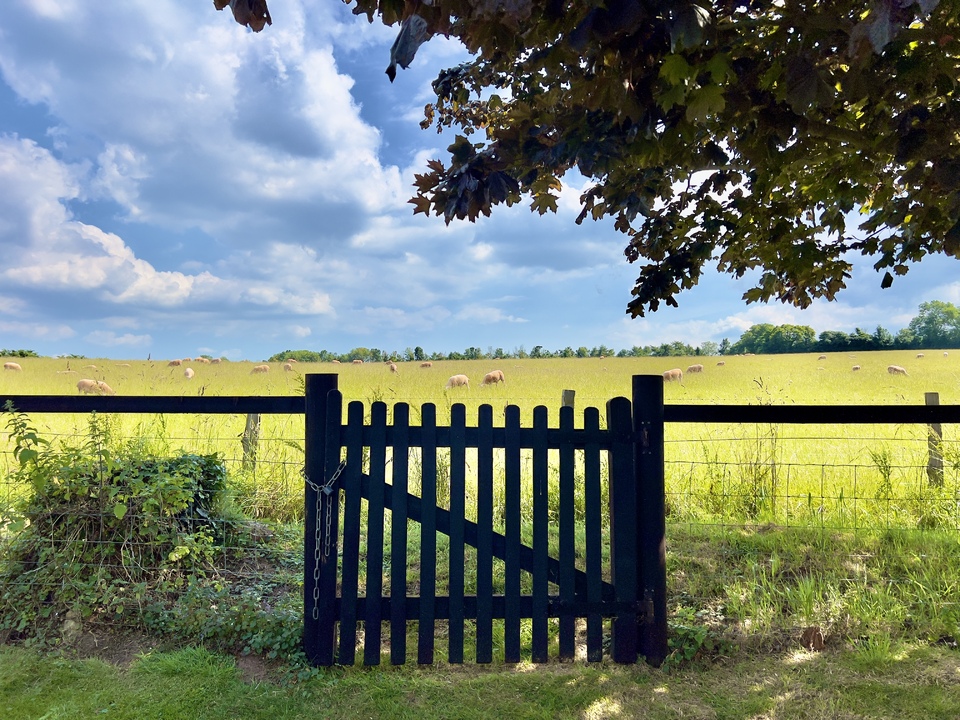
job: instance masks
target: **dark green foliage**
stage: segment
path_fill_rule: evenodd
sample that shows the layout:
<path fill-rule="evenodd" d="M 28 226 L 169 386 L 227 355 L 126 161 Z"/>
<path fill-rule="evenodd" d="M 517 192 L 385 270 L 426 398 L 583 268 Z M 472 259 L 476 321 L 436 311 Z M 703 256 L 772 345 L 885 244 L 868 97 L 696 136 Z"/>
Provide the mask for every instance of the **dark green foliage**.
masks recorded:
<path fill-rule="evenodd" d="M 610 218 L 625 238 L 625 257 L 640 268 L 626 311 L 635 317 L 677 303 L 678 294 L 695 286 L 707 266 L 751 283 L 743 297 L 748 303 L 775 299 L 804 308 L 817 298 L 833 299 L 845 287 L 858 254 L 878 271 L 877 284 L 884 289 L 927 254 L 960 255 L 960 103 L 955 102 L 960 66 L 960 6 L 956 0 L 838 0 L 832 3 L 596 0 L 571 3 L 444 1 L 347 0 L 355 12 L 390 25 L 417 19 L 429 35 L 455 36 L 472 55 L 470 61 L 439 72 L 421 127 L 457 133 L 442 159 L 432 159 L 415 179 L 414 212 L 470 221 L 527 198 L 534 212 L 556 211 L 566 175 L 577 188 L 586 180 L 578 220 Z"/>
<path fill-rule="evenodd" d="M 22 349 L 16 350 L 0 349 L 0 357 L 18 357 L 22 358 L 29 357 L 39 357 L 35 351 Z"/>
<path fill-rule="evenodd" d="M 0 630 L 12 631 L 16 636 L 44 640 L 60 630 L 64 615 L 71 610 L 84 620 L 117 621 L 138 611 L 145 599 L 183 590 L 189 578 L 203 577 L 210 569 L 213 552 L 230 524 L 217 515 L 225 488 L 226 472 L 218 457 L 187 454 L 171 458 L 146 457 L 112 443 L 108 423 L 95 414 L 91 415 L 88 440 L 78 447 L 55 448 L 39 437 L 26 416 L 9 408 L 7 426 L 15 445 L 14 455 L 19 465 L 11 480 L 29 490 L 20 504 L 0 517 L 0 530 L 6 527 L 10 535 L 0 538 Z"/>

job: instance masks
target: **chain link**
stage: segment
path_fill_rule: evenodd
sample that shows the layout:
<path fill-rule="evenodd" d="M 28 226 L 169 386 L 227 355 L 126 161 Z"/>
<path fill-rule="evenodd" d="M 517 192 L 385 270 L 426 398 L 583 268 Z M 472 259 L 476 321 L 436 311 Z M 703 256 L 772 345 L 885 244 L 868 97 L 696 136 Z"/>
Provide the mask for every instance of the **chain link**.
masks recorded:
<path fill-rule="evenodd" d="M 319 584 L 321 557 L 321 551 L 323 558 L 329 557 L 331 543 L 332 505 L 335 492 L 334 485 L 347 464 L 343 459 L 330 479 L 322 485 L 315 484 L 304 474 L 304 479 L 307 485 L 316 492 L 314 553 L 313 586 L 313 598 L 312 619 L 317 620 L 319 616 Z M 326 512 L 322 539 L 320 522 L 321 504 L 324 496 L 326 500 Z"/>

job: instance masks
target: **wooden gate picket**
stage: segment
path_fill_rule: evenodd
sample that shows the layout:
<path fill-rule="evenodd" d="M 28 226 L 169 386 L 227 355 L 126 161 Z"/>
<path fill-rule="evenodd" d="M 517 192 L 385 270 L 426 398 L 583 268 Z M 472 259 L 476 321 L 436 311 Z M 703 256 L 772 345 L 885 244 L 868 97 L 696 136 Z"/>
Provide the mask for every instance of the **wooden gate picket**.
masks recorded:
<path fill-rule="evenodd" d="M 646 382 L 634 383 L 634 401 L 615 397 L 606 406 L 607 429 L 601 429 L 599 410 L 586 407 L 582 430 L 575 429 L 574 408 L 561 408 L 559 427 L 549 428 L 547 407 L 534 408 L 532 427 L 522 427 L 519 407 L 506 406 L 503 427 L 495 427 L 491 405 L 479 406 L 476 426 L 467 426 L 464 405 L 452 405 L 449 426 L 438 426 L 436 406 L 425 403 L 420 409 L 420 426 L 411 426 L 409 404 L 395 403 L 389 425 L 385 403 L 373 402 L 367 422 L 362 402 L 349 402 L 343 423 L 343 399 L 336 387 L 336 376 L 307 376 L 308 427 L 305 500 L 304 647 L 312 663 L 354 665 L 360 623 L 363 627 L 363 664 L 376 665 L 381 661 L 382 623 L 390 623 L 389 658 L 393 665 L 407 661 L 407 623 L 417 621 L 417 663 L 434 662 L 437 621 L 447 620 L 448 662 L 463 663 L 466 621 L 475 622 L 475 662 L 493 662 L 494 620 L 502 621 L 504 662 L 520 662 L 523 619 L 531 621 L 530 659 L 540 664 L 549 660 L 549 618 L 558 618 L 558 655 L 565 660 L 576 656 L 576 618 L 585 618 L 587 661 L 602 660 L 604 618 L 611 618 L 612 658 L 619 663 L 634 663 L 641 651 L 649 663 L 659 664 L 666 655 L 665 591 L 665 566 L 661 563 L 662 527 L 653 515 L 664 503 L 643 495 L 643 487 L 662 493 L 662 453 L 650 452 L 650 443 L 662 442 L 662 428 L 656 433 L 656 415 L 636 410 L 636 397 Z M 603 579 L 602 454 L 608 455 L 610 582 Z M 408 594 L 408 520 L 419 526 L 419 592 Z M 437 593 L 437 533 L 449 536 L 448 578 L 442 595 Z M 576 481 L 578 466 L 583 476 L 583 567 L 577 567 Z M 475 450 L 476 520 L 467 519 L 467 449 Z M 449 452 L 448 507 L 438 504 L 438 450 Z M 525 486 L 532 502 L 532 543 L 524 545 L 522 500 Z M 476 550 L 475 595 L 466 595 L 466 548 Z M 494 559 L 502 563 L 502 592 L 495 595 Z M 419 449 L 419 477 L 411 477 L 411 449 Z M 557 557 L 549 555 L 550 525 L 556 526 Z M 384 551 L 387 510 L 390 514 L 389 557 Z M 495 449 L 502 460 L 502 477 L 495 478 Z M 661 479 L 645 480 L 644 473 L 655 472 L 659 456 Z M 524 573 L 529 573 L 530 594 L 522 595 Z M 503 533 L 494 530 L 494 516 L 503 518 Z M 558 470 L 550 465 L 551 453 L 560 460 Z M 419 495 L 410 492 L 410 484 L 419 485 Z M 389 592 L 383 590 L 385 567 Z"/>

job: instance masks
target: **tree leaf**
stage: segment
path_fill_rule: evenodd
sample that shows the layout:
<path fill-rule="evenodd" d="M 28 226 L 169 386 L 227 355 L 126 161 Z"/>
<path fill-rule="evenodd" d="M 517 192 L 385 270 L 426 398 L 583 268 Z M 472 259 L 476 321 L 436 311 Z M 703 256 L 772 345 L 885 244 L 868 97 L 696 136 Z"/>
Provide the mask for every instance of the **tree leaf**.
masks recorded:
<path fill-rule="evenodd" d="M 125 516 L 128 510 L 127 504 L 120 503 L 115 504 L 113 509 L 113 513 L 117 519 L 122 520 Z"/>
<path fill-rule="evenodd" d="M 672 85 L 680 85 L 684 83 L 694 75 L 694 71 L 692 67 L 682 55 L 672 54 L 665 57 L 660 67 L 659 76 Z"/>
<path fill-rule="evenodd" d="M 686 115 L 687 120 L 691 122 L 704 122 L 712 115 L 722 112 L 725 106 L 725 100 L 722 87 L 716 85 L 708 85 L 690 93 L 687 100 Z"/>

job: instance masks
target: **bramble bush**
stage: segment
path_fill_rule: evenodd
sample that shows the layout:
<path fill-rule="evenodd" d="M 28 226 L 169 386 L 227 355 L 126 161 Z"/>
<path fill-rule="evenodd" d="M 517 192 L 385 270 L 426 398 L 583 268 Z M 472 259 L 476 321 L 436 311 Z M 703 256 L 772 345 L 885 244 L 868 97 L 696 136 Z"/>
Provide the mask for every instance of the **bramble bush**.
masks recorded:
<path fill-rule="evenodd" d="M 56 640 L 69 611 L 80 621 L 113 622 L 138 626 L 146 600 L 180 595 L 192 580 L 205 578 L 213 569 L 212 559 L 236 525 L 225 502 L 226 469 L 217 456 L 189 454 L 168 458 L 147 456 L 136 445 L 124 447 L 111 440 L 109 423 L 95 413 L 90 417 L 88 438 L 78 446 L 56 447 L 39 435 L 26 416 L 7 405 L 7 429 L 14 443 L 15 468 L 11 478 L 14 486 L 27 489 L 23 497 L 0 510 L 0 632 L 29 643 Z"/>

